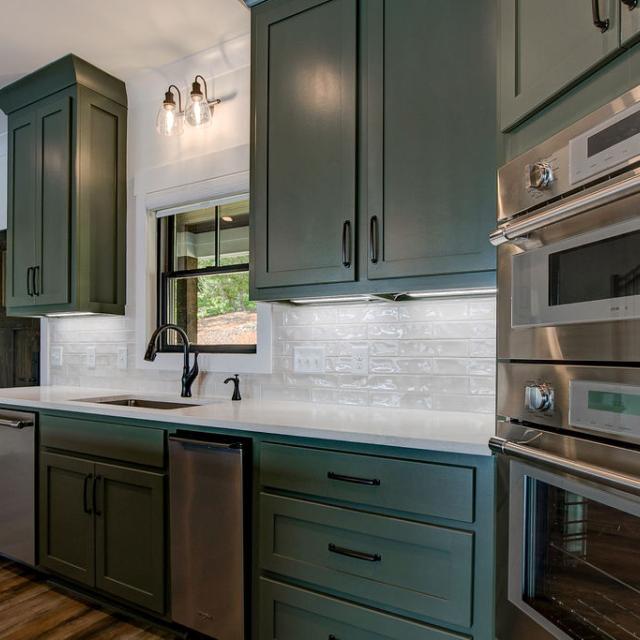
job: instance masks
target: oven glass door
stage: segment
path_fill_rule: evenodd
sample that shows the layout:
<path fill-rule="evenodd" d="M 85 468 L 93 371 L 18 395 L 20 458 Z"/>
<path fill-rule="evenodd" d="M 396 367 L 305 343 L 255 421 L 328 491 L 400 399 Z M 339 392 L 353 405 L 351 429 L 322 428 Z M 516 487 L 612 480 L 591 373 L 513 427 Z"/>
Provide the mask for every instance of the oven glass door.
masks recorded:
<path fill-rule="evenodd" d="M 613 491 L 607 491 L 580 480 L 559 476 L 525 464 L 512 462 L 511 481 L 513 492 L 510 513 L 510 558 L 509 599 L 548 631 L 552 638 L 583 640 L 627 640 L 640 637 L 640 498 Z"/>
<path fill-rule="evenodd" d="M 554 325 L 627 319 L 640 317 L 640 218 L 582 234 L 535 249 L 514 255 L 512 259 L 513 276 L 512 281 L 512 323 L 514 327 Z"/>

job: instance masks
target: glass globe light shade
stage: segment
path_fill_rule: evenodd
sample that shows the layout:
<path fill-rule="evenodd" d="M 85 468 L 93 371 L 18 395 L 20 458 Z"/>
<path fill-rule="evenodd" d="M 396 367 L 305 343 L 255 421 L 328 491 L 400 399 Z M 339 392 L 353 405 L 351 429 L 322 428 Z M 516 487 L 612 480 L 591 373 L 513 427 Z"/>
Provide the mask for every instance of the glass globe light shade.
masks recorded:
<path fill-rule="evenodd" d="M 185 112 L 185 119 L 188 125 L 192 127 L 206 127 L 210 125 L 212 120 L 211 113 L 211 109 L 209 104 L 202 94 L 192 92 L 190 101 Z"/>
<path fill-rule="evenodd" d="M 182 135 L 184 129 L 183 124 L 183 117 L 176 108 L 175 103 L 164 101 L 158 112 L 156 120 L 156 128 L 159 134 L 166 136 Z"/>

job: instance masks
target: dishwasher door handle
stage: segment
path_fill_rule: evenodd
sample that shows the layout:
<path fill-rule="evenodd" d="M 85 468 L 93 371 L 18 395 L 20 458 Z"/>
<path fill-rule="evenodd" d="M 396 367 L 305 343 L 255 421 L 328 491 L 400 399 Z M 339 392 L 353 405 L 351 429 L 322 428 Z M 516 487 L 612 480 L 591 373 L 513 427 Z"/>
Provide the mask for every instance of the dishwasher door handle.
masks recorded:
<path fill-rule="evenodd" d="M 18 419 L 4 418 L 0 417 L 0 427 L 10 428 L 15 429 L 21 429 L 34 426 L 34 422 L 33 419 Z"/>
<path fill-rule="evenodd" d="M 244 446 L 240 443 L 227 443 L 204 440 L 192 439 L 174 436 L 169 436 L 169 441 L 174 442 L 182 446 L 186 450 L 209 450 L 218 451 L 222 450 L 241 451 Z"/>

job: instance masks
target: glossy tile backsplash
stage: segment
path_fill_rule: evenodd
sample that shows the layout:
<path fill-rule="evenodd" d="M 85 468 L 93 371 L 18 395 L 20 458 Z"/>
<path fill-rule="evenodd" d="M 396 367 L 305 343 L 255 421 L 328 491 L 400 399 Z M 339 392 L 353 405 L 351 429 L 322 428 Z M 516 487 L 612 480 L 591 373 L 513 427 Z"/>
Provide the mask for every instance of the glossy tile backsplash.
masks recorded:
<path fill-rule="evenodd" d="M 266 375 L 248 374 L 242 375 L 244 396 L 265 399 L 454 411 L 493 412 L 495 387 L 495 297 L 474 299 L 414 301 L 398 303 L 366 303 L 349 305 L 315 306 L 273 305 L 273 373 Z M 137 370 L 133 359 L 135 338 L 131 318 L 87 318 L 50 319 L 50 348 L 62 349 L 63 366 L 50 368 L 50 384 L 74 385 L 176 394 L 180 371 Z M 320 346 L 324 352 L 324 370 L 316 373 L 294 372 L 294 352 L 298 346 Z M 225 374 L 202 373 L 195 389 L 200 395 L 228 397 L 230 390 L 222 384 Z M 127 370 L 117 368 L 118 349 L 127 346 L 129 358 Z M 87 368 L 89 347 L 96 347 L 96 369 Z"/>

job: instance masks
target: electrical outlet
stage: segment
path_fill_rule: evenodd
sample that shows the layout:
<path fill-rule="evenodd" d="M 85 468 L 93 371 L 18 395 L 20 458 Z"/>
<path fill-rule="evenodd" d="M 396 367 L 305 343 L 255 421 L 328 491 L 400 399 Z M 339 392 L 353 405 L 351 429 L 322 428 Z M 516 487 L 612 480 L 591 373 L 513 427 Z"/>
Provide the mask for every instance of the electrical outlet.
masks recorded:
<path fill-rule="evenodd" d="M 91 346 L 86 349 L 87 359 L 87 367 L 90 369 L 96 369 L 96 350 L 95 346 Z"/>
<path fill-rule="evenodd" d="M 63 346 L 53 346 L 50 351 L 50 366 L 56 368 L 62 367 L 63 363 Z"/>
<path fill-rule="evenodd" d="M 118 347 L 117 352 L 117 369 L 127 369 L 128 365 L 128 350 L 126 345 Z"/>
<path fill-rule="evenodd" d="M 300 373 L 317 373 L 324 372 L 325 368 L 325 351 L 324 347 L 294 347 L 294 371 Z"/>
<path fill-rule="evenodd" d="M 368 346 L 354 346 L 352 349 L 352 370 L 353 374 L 368 374 Z"/>

